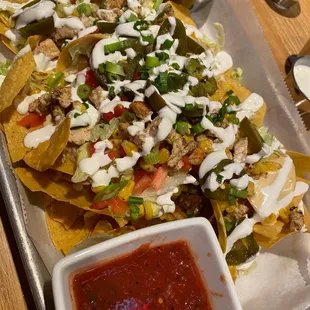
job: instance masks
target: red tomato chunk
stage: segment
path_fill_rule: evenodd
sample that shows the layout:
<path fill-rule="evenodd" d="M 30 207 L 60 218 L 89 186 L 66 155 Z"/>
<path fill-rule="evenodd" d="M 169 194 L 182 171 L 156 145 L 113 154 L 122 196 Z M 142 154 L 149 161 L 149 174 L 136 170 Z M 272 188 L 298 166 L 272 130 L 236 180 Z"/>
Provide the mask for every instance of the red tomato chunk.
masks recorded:
<path fill-rule="evenodd" d="M 131 310 L 151 310 L 155 309 L 170 310 L 193 310 L 191 309 L 206 310 L 211 309 L 206 290 L 190 249 L 184 240 L 156 247 L 149 247 L 149 245 L 144 245 L 131 254 L 117 258 L 99 266 L 76 275 L 73 280 L 73 292 L 77 310 L 93 310 L 97 309 L 108 310 L 122 309 Z"/>

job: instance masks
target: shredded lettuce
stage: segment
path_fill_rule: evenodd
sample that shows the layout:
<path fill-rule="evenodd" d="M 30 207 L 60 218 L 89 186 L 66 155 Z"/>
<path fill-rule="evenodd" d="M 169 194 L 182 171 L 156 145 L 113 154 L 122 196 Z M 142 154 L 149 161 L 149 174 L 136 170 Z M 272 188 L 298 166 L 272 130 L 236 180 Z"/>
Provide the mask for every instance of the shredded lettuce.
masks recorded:
<path fill-rule="evenodd" d="M 258 130 L 261 136 L 266 144 L 271 147 L 274 153 L 280 156 L 286 156 L 285 153 L 285 151 L 282 144 L 278 141 L 276 137 L 270 133 L 267 127 L 260 127 Z"/>
<path fill-rule="evenodd" d="M 109 124 L 96 124 L 92 130 L 92 137 L 91 141 L 94 142 L 95 142 L 99 139 L 104 140 L 109 139 L 112 134 L 118 127 L 119 123 L 119 121 L 116 117 L 109 122 Z"/>
<path fill-rule="evenodd" d="M 9 67 L 11 63 L 11 61 L 10 60 L 6 60 L 6 62 L 0 62 L 0 75 L 2 75 L 6 76 L 7 73 L 9 69 Z"/>
<path fill-rule="evenodd" d="M 217 42 L 218 46 L 221 48 L 223 48 L 225 44 L 225 34 L 223 25 L 220 23 L 215 23 L 213 24 L 214 26 L 217 31 L 217 36 L 216 34 Z"/>
<path fill-rule="evenodd" d="M 87 142 L 81 146 L 77 151 L 77 167 L 75 171 L 73 177 L 72 175 L 71 181 L 74 183 L 78 183 L 86 181 L 89 175 L 81 171 L 78 165 L 81 160 L 89 157 L 90 142 Z"/>
<path fill-rule="evenodd" d="M 78 44 L 75 44 L 69 48 L 69 53 L 71 57 L 72 61 L 72 65 L 74 66 L 78 64 L 81 55 L 85 55 L 88 57 L 90 57 L 92 49 L 92 47 L 90 44 L 88 48 L 83 47 Z"/>

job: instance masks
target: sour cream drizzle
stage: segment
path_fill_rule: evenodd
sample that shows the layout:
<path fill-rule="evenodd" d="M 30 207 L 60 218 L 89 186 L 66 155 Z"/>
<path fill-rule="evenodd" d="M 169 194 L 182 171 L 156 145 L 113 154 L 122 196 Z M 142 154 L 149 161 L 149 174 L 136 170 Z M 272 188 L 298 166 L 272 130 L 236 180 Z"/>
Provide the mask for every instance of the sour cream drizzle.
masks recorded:
<path fill-rule="evenodd" d="M 24 139 L 24 145 L 28 148 L 37 148 L 39 144 L 48 140 L 49 140 L 55 131 L 56 130 L 56 126 L 50 125 L 48 125 L 33 131 L 27 134 Z"/>

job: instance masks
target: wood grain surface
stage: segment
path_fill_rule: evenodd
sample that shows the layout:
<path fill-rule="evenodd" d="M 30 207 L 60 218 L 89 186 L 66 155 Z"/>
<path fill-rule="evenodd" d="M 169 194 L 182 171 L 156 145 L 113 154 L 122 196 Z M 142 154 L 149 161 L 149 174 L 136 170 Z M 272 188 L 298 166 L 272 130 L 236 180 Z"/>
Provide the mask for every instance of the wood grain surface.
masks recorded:
<path fill-rule="evenodd" d="M 284 16 L 273 10 L 265 0 L 250 0 L 257 15 L 258 19 L 262 26 L 281 71 L 284 73 L 284 63 L 288 56 L 292 54 L 297 54 L 301 51 L 308 41 L 310 37 L 310 24 L 309 20 L 310 12 L 310 0 L 300 0 L 299 4 L 293 6 Z M 0 310 L 35 310 L 34 304 L 21 261 L 15 243 L 12 231 L 10 227 L 3 204 L 0 209 Z"/>

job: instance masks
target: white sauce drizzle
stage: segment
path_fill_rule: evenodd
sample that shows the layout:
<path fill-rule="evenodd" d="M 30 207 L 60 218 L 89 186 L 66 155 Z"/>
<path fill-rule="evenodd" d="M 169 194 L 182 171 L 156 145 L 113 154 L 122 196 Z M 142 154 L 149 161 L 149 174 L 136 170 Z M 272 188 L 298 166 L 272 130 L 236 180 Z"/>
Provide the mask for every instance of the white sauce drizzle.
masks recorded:
<path fill-rule="evenodd" d="M 37 148 L 39 144 L 48 140 L 49 140 L 55 131 L 56 130 L 56 126 L 51 125 L 47 125 L 47 126 L 41 128 L 33 131 L 27 134 L 24 139 L 24 145 L 28 148 Z"/>
<path fill-rule="evenodd" d="M 40 54 L 33 55 L 36 63 L 36 71 L 48 71 L 52 70 L 56 68 L 57 60 L 54 61 L 49 58 L 42 53 L 38 53 Z"/>
<path fill-rule="evenodd" d="M 80 30 L 85 28 L 84 24 L 82 22 L 79 18 L 75 17 L 63 18 L 59 18 L 56 12 L 53 16 L 54 20 L 54 24 L 56 28 L 60 28 L 64 26 L 66 26 L 72 29 L 76 29 Z"/>
<path fill-rule="evenodd" d="M 17 107 L 17 111 L 18 113 L 23 115 L 28 113 L 29 107 L 30 104 L 41 96 L 45 93 L 46 93 L 45 91 L 41 91 L 40 93 L 27 96 L 19 103 Z"/>
<path fill-rule="evenodd" d="M 115 159 L 116 166 L 118 171 L 121 172 L 122 172 L 133 167 L 141 156 L 141 154 L 137 152 L 132 152 L 132 156 L 126 156 L 122 158 L 119 158 Z"/>

